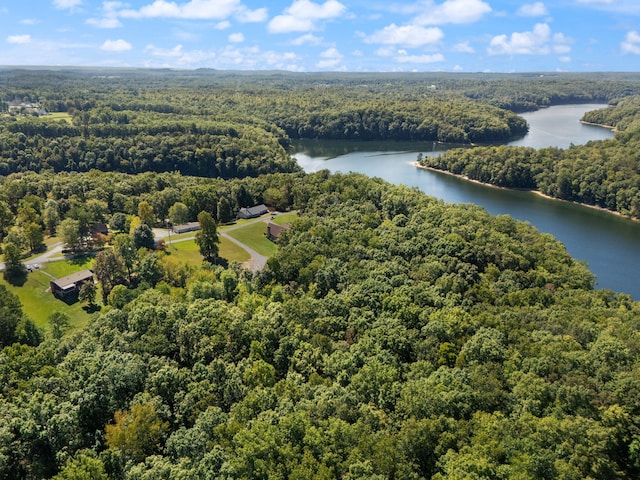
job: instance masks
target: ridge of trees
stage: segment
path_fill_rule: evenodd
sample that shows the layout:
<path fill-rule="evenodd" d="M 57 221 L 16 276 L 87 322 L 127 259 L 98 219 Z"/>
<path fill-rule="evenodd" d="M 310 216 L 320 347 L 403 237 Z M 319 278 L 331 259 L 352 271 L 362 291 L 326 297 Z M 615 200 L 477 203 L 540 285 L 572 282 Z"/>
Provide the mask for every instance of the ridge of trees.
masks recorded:
<path fill-rule="evenodd" d="M 272 188 L 286 194 L 279 201 L 301 213 L 281 237 L 277 253 L 260 273 L 209 265 L 181 279 L 173 274 L 154 286 L 142 283 L 130 297 L 124 295 L 94 316 L 87 329 L 60 338 L 59 333 L 31 346 L 14 342 L 0 352 L 0 477 L 11 479 L 265 478 L 432 479 L 475 478 L 637 478 L 640 473 L 640 322 L 640 304 L 626 295 L 593 288 L 593 275 L 555 239 L 507 216 L 493 217 L 477 206 L 445 204 L 414 189 L 355 174 L 320 173 L 277 174 L 231 181 L 185 177 L 175 173 L 132 175 L 102 173 L 49 175 L 23 174 L 0 185 L 6 198 L 24 196 L 34 188 L 49 194 L 75 188 L 90 199 L 109 189 L 129 189 L 128 203 L 140 203 L 141 194 L 175 189 L 186 200 L 194 189 L 252 194 Z"/>
<path fill-rule="evenodd" d="M 483 182 L 503 187 L 537 190 L 552 197 L 600 207 L 634 218 L 640 218 L 640 160 L 638 153 L 640 146 L 640 96 L 617 100 L 611 107 L 586 113 L 582 121 L 615 127 L 616 131 L 614 139 L 589 143 L 564 149 L 552 148 L 531 149 L 526 147 L 488 146 L 450 150 L 438 157 L 424 157 L 419 161 L 422 165 L 450 172 Z"/>
<path fill-rule="evenodd" d="M 231 178 L 278 172 L 294 172 L 297 167 L 286 152 L 291 139 L 303 138 L 381 140 L 415 140 L 460 143 L 503 141 L 526 132 L 526 122 L 513 113 L 553 104 L 613 100 L 639 92 L 639 77 L 630 74 L 507 76 L 502 75 L 392 74 L 251 74 L 113 69 L 65 70 L 0 70 L 0 114 L 14 100 L 36 102 L 50 112 L 68 112 L 72 121 L 0 116 L 0 175 L 24 171 L 87 171 L 95 169 L 128 173 L 178 171 L 186 175 Z"/>

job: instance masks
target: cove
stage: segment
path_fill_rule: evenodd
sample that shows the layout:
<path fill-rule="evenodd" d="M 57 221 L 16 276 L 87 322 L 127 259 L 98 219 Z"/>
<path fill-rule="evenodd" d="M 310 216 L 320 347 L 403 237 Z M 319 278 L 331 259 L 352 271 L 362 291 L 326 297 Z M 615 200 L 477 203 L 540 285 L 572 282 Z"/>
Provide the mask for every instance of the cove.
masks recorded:
<path fill-rule="evenodd" d="M 416 143 L 340 141 L 313 141 L 307 140 L 294 143 L 293 155 L 304 170 L 310 173 L 324 168 L 334 172 L 356 172 L 384 179 L 393 183 L 417 187 L 426 193 L 450 203 L 472 203 L 483 207 L 492 214 L 506 214 L 534 225 L 539 231 L 549 233 L 562 242 L 573 257 L 586 262 L 596 277 L 596 288 L 604 288 L 629 294 L 636 300 L 640 299 L 640 222 L 636 222 L 599 210 L 562 201 L 544 198 L 534 193 L 496 188 L 472 182 L 444 173 L 419 169 L 414 166 L 418 153 L 425 155 L 439 155 L 445 147 L 432 143 Z M 607 129 L 578 123 L 584 112 L 605 107 L 597 104 L 552 107 L 522 115 L 530 124 L 529 134 L 508 144 L 538 148 L 549 146 L 566 148 L 593 140 L 612 138 L 612 132 Z"/>

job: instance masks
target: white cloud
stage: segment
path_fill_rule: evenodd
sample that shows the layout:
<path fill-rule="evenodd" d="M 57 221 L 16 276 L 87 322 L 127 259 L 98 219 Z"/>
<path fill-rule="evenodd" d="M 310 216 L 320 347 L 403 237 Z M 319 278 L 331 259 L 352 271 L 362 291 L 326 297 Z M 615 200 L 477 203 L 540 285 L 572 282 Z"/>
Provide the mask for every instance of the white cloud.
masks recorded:
<path fill-rule="evenodd" d="M 453 46 L 453 51 L 461 53 L 467 53 L 471 54 L 475 53 L 475 50 L 471 46 L 468 41 L 464 41 L 466 42 L 461 42 Z"/>
<path fill-rule="evenodd" d="M 532 4 L 526 4 L 520 7 L 517 12 L 517 15 L 521 16 L 532 17 L 548 15 L 548 11 L 543 2 L 537 2 Z"/>
<path fill-rule="evenodd" d="M 101 45 L 100 49 L 104 51 L 115 52 L 122 52 L 131 50 L 133 48 L 130 43 L 121 39 L 116 40 L 107 40 Z"/>
<path fill-rule="evenodd" d="M 156 0 L 152 3 L 144 6 L 136 10 L 132 9 L 127 9 L 119 11 L 118 15 L 123 18 L 170 18 L 204 20 L 219 19 L 224 19 L 235 13 L 241 14 L 246 18 L 252 18 L 252 15 L 265 16 L 266 10 L 262 9 L 256 14 L 248 10 L 240 4 L 240 0 L 194 0 L 184 3 L 177 3 L 172 1 L 160 0 Z"/>
<path fill-rule="evenodd" d="M 243 33 L 239 32 L 237 33 L 233 33 L 228 36 L 228 41 L 234 43 L 241 43 L 245 41 L 245 37 L 244 37 Z"/>
<path fill-rule="evenodd" d="M 567 56 L 561 56 L 563 57 L 559 57 L 558 60 L 563 63 L 570 63 L 571 61 L 571 57 Z"/>
<path fill-rule="evenodd" d="M 230 22 L 225 20 L 218 23 L 214 26 L 215 29 L 220 30 L 224 30 L 231 27 L 231 23 Z"/>
<path fill-rule="evenodd" d="M 40 20 L 31 18 L 27 18 L 20 21 L 19 23 L 23 25 L 35 25 L 40 23 Z"/>
<path fill-rule="evenodd" d="M 238 9 L 234 17 L 243 23 L 254 23 L 266 21 L 268 17 L 268 10 L 265 8 L 261 8 L 254 10 L 250 10 L 243 6 Z"/>
<path fill-rule="evenodd" d="M 295 53 L 289 52 L 261 51 L 259 47 L 254 46 L 241 48 L 230 44 L 219 50 L 185 50 L 181 44 L 169 49 L 163 49 L 150 44 L 145 48 L 145 52 L 152 57 L 146 64 L 147 67 L 185 67 L 189 68 L 204 67 L 223 69 L 240 69 L 253 70 L 269 68 L 282 70 L 299 71 L 303 70 L 297 63 L 300 59 Z"/>
<path fill-rule="evenodd" d="M 624 40 L 621 44 L 621 49 L 622 53 L 636 54 L 640 55 L 640 34 L 636 31 L 629 31 L 626 35 Z"/>
<path fill-rule="evenodd" d="M 441 62 L 445 60 L 444 56 L 439 53 L 434 54 L 416 55 L 408 55 L 404 50 L 400 50 L 395 58 L 396 61 L 400 63 L 421 63 L 419 64 L 430 63 Z"/>
<path fill-rule="evenodd" d="M 54 0 L 53 3 L 54 7 L 58 9 L 70 9 L 78 6 L 82 4 L 82 0 Z"/>
<path fill-rule="evenodd" d="M 322 38 L 309 33 L 301 36 L 293 40 L 290 44 L 298 46 L 305 45 L 311 45 L 316 46 L 321 44 L 323 39 Z"/>
<path fill-rule="evenodd" d="M 421 3 L 421 13 L 414 19 L 414 23 L 422 25 L 464 24 L 468 24 L 478 21 L 486 14 L 492 11 L 491 6 L 481 0 L 446 0 L 441 4 L 437 5 L 430 1 Z"/>
<path fill-rule="evenodd" d="M 544 55 L 552 52 L 559 53 L 567 53 L 572 49 L 568 46 L 572 41 L 561 33 L 557 33 L 552 36 L 550 27 L 545 23 L 539 23 L 534 26 L 533 31 L 521 32 L 515 32 L 508 36 L 504 34 L 493 37 L 487 52 L 492 55 L 498 55 L 505 54 L 509 55 L 520 54 L 529 54 Z"/>
<path fill-rule="evenodd" d="M 106 29 L 119 28 L 123 26 L 118 18 L 118 9 L 123 7 L 125 5 L 118 1 L 104 1 L 102 5 L 103 14 L 101 18 L 90 18 L 86 20 L 86 23 L 95 27 Z"/>
<path fill-rule="evenodd" d="M 334 69 L 338 68 L 340 63 L 344 57 L 336 48 L 330 48 L 320 53 L 321 60 L 315 64 L 317 68 L 326 69 Z"/>
<path fill-rule="evenodd" d="M 95 27 L 105 29 L 119 28 L 123 26 L 119 19 L 115 17 L 106 17 L 102 18 L 90 18 L 86 20 L 86 23 Z"/>
<path fill-rule="evenodd" d="M 330 20 L 341 16 L 346 12 L 346 8 L 343 4 L 336 0 L 328 0 L 322 4 L 318 4 L 308 0 L 295 0 L 288 8 L 284 10 L 284 14 L 275 17 L 268 23 L 268 30 L 272 33 L 278 33 L 301 32 L 310 31 L 315 29 L 315 22 L 323 20 Z"/>
<path fill-rule="evenodd" d="M 375 32 L 364 39 L 366 43 L 376 43 L 392 45 L 400 45 L 408 47 L 418 47 L 439 42 L 444 36 L 442 30 L 436 27 L 426 28 L 421 26 L 415 25 L 396 26 L 395 24 L 391 24 Z"/>
<path fill-rule="evenodd" d="M 8 43 L 15 44 L 27 44 L 31 43 L 32 39 L 30 35 L 26 34 L 24 35 L 12 35 L 7 37 L 6 40 Z"/>

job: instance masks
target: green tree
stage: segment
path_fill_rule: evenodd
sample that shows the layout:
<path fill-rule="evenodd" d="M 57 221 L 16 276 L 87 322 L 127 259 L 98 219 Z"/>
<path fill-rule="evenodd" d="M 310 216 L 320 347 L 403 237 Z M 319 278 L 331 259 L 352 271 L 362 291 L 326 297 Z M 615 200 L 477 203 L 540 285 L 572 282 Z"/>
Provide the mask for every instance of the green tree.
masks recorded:
<path fill-rule="evenodd" d="M 15 339 L 16 329 L 23 315 L 20 301 L 17 296 L 10 292 L 5 285 L 0 284 L 0 348 L 4 347 L 13 343 Z"/>
<path fill-rule="evenodd" d="M 50 235 L 54 235 L 56 231 L 56 228 L 60 220 L 60 216 L 58 204 L 55 200 L 48 200 L 46 204 L 45 208 L 43 212 L 43 220 L 45 227 Z"/>
<path fill-rule="evenodd" d="M 19 247 L 10 242 L 5 242 L 3 245 L 3 251 L 5 267 L 4 272 L 5 278 L 11 281 L 18 279 L 26 274 L 26 268 L 22 262 L 22 253 Z"/>
<path fill-rule="evenodd" d="M 137 249 L 141 248 L 145 248 L 150 250 L 154 249 L 155 245 L 154 235 L 150 227 L 147 224 L 143 223 L 137 226 L 134 230 L 132 236 L 134 244 Z"/>
<path fill-rule="evenodd" d="M 70 326 L 70 317 L 66 314 L 62 312 L 55 312 L 49 316 L 48 321 L 50 328 L 51 333 L 54 339 L 58 340 L 63 337 L 65 333 L 69 330 Z"/>
<path fill-rule="evenodd" d="M 80 232 L 80 221 L 70 218 L 66 218 L 60 222 L 58 229 L 58 233 L 61 238 L 63 243 L 66 248 L 76 251 L 81 249 L 82 239 Z"/>
<path fill-rule="evenodd" d="M 133 405 L 129 411 L 116 411 L 114 418 L 114 423 L 106 426 L 105 438 L 109 448 L 119 450 L 127 458 L 137 462 L 142 461 L 146 457 L 155 453 L 159 453 L 163 441 L 169 426 L 168 422 L 164 421 L 159 417 L 155 406 L 149 403 Z"/>
<path fill-rule="evenodd" d="M 138 206 L 138 216 L 140 219 L 141 223 L 146 225 L 151 228 L 155 223 L 155 215 L 154 210 L 152 205 L 145 201 L 141 201 Z"/>
<path fill-rule="evenodd" d="M 199 248 L 200 252 L 206 260 L 212 263 L 216 260 L 219 250 L 219 240 L 216 223 L 212 216 L 207 212 L 202 211 L 198 215 L 198 220 L 200 224 L 200 230 L 196 232 L 195 241 Z"/>
<path fill-rule="evenodd" d="M 137 249 L 133 238 L 129 235 L 125 233 L 120 233 L 115 236 L 113 240 L 113 248 L 121 258 L 124 265 L 127 270 L 129 281 L 131 280 L 132 271 L 137 258 Z"/>
<path fill-rule="evenodd" d="M 230 203 L 226 196 L 222 196 L 218 202 L 217 211 L 217 217 L 219 222 L 225 224 L 223 223 L 228 223 L 234 221 L 233 211 Z"/>
<path fill-rule="evenodd" d="M 91 450 L 83 450 L 76 453 L 73 458 L 69 459 L 59 473 L 52 480 L 110 480 L 106 472 L 103 462 L 97 457 L 95 452 Z"/>
<path fill-rule="evenodd" d="M 83 283 L 81 287 L 79 292 L 78 297 L 81 302 L 86 302 L 91 308 L 95 303 L 95 299 L 97 291 L 96 284 L 92 281 L 88 281 Z"/>
<path fill-rule="evenodd" d="M 44 238 L 44 232 L 42 228 L 39 224 L 35 223 L 30 223 L 24 226 L 24 231 L 28 241 L 30 250 L 33 252 L 37 251 L 43 244 Z"/>
<path fill-rule="evenodd" d="M 15 219 L 13 214 L 9 206 L 6 201 L 0 199 L 0 240 L 4 238 L 8 232 L 10 227 L 14 224 Z"/>
<path fill-rule="evenodd" d="M 126 221 L 127 219 L 125 214 L 121 212 L 115 212 L 112 217 L 109 224 L 111 229 L 117 231 L 122 232 L 126 231 Z"/>
<path fill-rule="evenodd" d="M 172 225 L 181 225 L 187 223 L 189 220 L 189 212 L 188 208 L 184 203 L 180 202 L 176 202 L 170 207 L 168 212 L 169 220 Z"/>
<path fill-rule="evenodd" d="M 124 274 L 124 266 L 120 257 L 113 249 L 107 249 L 97 254 L 94 263 L 94 270 L 96 277 L 102 286 L 103 298 L 103 303 L 107 304 L 107 299 L 110 292 L 113 287 L 120 282 Z"/>

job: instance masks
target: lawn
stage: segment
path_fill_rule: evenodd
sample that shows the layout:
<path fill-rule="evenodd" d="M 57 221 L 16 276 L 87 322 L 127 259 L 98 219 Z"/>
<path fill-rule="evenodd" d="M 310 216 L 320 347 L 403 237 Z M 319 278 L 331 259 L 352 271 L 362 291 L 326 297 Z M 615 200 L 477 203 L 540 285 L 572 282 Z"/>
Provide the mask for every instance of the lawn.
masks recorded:
<path fill-rule="evenodd" d="M 62 312 L 69 316 L 70 320 L 70 324 L 73 329 L 84 327 L 91 316 L 82 308 L 86 305 L 80 302 L 76 302 L 70 305 L 58 299 L 51 294 L 49 290 L 49 283 L 52 278 L 40 269 L 27 274 L 26 281 L 22 286 L 9 285 L 4 279 L 0 280 L 11 292 L 18 296 L 22 305 L 22 309 L 26 315 L 34 321 L 38 327 L 46 330 L 48 327 L 48 319 L 50 315 L 56 312 Z"/>
<path fill-rule="evenodd" d="M 271 241 L 265 236 L 266 228 L 266 223 L 259 221 L 261 222 L 254 222 L 240 228 L 228 231 L 228 235 L 234 238 L 262 255 L 269 257 L 275 254 L 277 248 L 275 243 Z"/>
<path fill-rule="evenodd" d="M 196 245 L 194 240 L 189 240 L 172 243 L 167 246 L 167 252 L 175 255 L 190 264 L 198 266 L 202 264 L 203 258 L 199 251 L 199 247 Z M 227 239 L 220 237 L 219 256 L 230 262 L 236 261 L 242 263 L 250 259 L 250 255 L 243 249 Z"/>
<path fill-rule="evenodd" d="M 272 220 L 272 222 L 279 225 L 288 224 L 292 223 L 294 220 L 298 218 L 298 212 L 294 211 L 295 212 L 290 212 L 275 216 Z"/>

